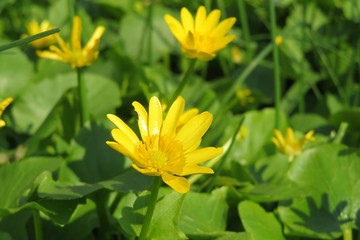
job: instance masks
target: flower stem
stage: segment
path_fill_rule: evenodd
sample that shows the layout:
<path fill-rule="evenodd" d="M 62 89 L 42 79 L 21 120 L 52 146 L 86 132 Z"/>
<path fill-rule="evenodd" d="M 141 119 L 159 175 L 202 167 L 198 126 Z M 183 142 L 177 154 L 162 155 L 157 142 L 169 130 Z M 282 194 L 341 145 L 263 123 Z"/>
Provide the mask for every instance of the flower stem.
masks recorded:
<path fill-rule="evenodd" d="M 147 19 L 148 29 L 147 54 L 147 61 L 150 66 L 152 63 L 152 36 L 153 26 L 152 22 L 153 14 L 153 6 L 154 4 L 151 0 L 148 7 L 148 15 Z"/>
<path fill-rule="evenodd" d="M 346 240 L 351 240 L 353 239 L 352 234 L 352 229 L 350 225 L 346 225 L 343 229 L 343 239 Z"/>
<path fill-rule="evenodd" d="M 190 77 L 193 73 L 195 68 L 196 60 L 197 59 L 191 59 L 191 62 L 190 60 L 188 68 L 183 77 L 178 87 L 174 93 L 171 99 L 170 103 L 174 102 L 178 96 L 179 96 L 186 85 Z"/>
<path fill-rule="evenodd" d="M 33 213 L 33 220 L 34 224 L 35 238 L 37 240 L 42 240 L 43 238 L 42 230 L 42 226 L 40 217 L 39 210 L 34 210 Z"/>
<path fill-rule="evenodd" d="M 145 217 L 140 234 L 139 239 L 139 240 L 143 240 L 146 239 L 150 224 L 153 214 L 157 200 L 158 193 L 162 182 L 161 177 L 154 177 L 153 180 L 151 191 L 150 200 Z"/>
<path fill-rule="evenodd" d="M 274 73 L 275 87 L 275 128 L 278 129 L 279 127 L 280 112 L 281 94 L 281 87 L 280 70 L 279 53 L 279 49 L 277 45 L 275 43 L 275 39 L 277 35 L 276 16 L 275 5 L 275 1 L 270 0 L 272 1 L 269 1 L 270 5 L 271 31 L 272 35 L 273 49 Z"/>
<path fill-rule="evenodd" d="M 239 0 L 237 1 L 238 5 L 238 9 L 240 17 L 240 21 L 244 39 L 246 47 L 246 53 L 249 58 L 247 59 L 252 59 L 253 53 L 253 51 L 251 45 L 251 38 L 250 34 L 249 25 L 247 17 L 247 12 L 245 6 L 244 0 Z"/>
<path fill-rule="evenodd" d="M 82 75 L 83 71 L 81 68 L 77 68 L 77 73 L 78 89 L 78 93 L 80 109 L 80 116 L 81 126 L 82 128 L 85 124 L 85 122 L 89 120 L 89 112 L 87 102 L 86 91 L 85 87 L 85 83 Z"/>
<path fill-rule="evenodd" d="M 241 73 L 239 77 L 233 81 L 233 83 L 226 93 L 223 99 L 222 104 L 225 107 L 229 100 L 231 100 L 235 92 L 237 86 L 242 84 L 243 82 L 252 72 L 259 64 L 271 51 L 274 45 L 270 44 L 269 44 L 257 55 Z"/>

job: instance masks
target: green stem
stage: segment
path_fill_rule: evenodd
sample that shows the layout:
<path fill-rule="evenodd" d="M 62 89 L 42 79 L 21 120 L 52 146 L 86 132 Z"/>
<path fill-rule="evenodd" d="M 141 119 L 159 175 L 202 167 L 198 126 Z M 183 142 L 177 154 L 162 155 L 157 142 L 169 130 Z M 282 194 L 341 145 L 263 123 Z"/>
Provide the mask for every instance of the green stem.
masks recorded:
<path fill-rule="evenodd" d="M 269 44 L 258 54 L 242 72 L 240 76 L 236 79 L 233 82 L 232 86 L 228 88 L 228 90 L 223 99 L 222 105 L 225 106 L 226 103 L 230 100 L 231 100 L 235 92 L 237 86 L 242 84 L 243 82 L 252 72 L 267 55 L 272 51 L 273 45 Z"/>
<path fill-rule="evenodd" d="M 280 68 L 279 49 L 278 47 L 274 42 L 277 35 L 276 16 L 275 5 L 275 1 L 269 1 L 270 5 L 271 30 L 272 36 L 272 41 L 274 46 L 273 49 L 274 72 L 275 90 L 275 128 L 278 129 L 279 127 L 280 112 L 281 96 L 281 89 Z"/>
<path fill-rule="evenodd" d="M 34 228 L 35 232 L 35 240 L 42 240 L 43 238 L 42 227 L 40 215 L 38 210 L 34 210 L 33 213 Z"/>
<path fill-rule="evenodd" d="M 300 76 L 300 80 L 302 84 L 300 85 L 301 89 L 300 91 L 302 94 L 301 93 L 301 97 L 299 100 L 299 113 L 304 113 L 305 111 L 305 100 L 304 93 L 305 95 L 304 89 L 306 88 L 305 84 L 306 84 L 304 75 L 305 69 L 305 48 L 306 40 L 305 42 L 306 32 L 306 26 L 307 28 L 306 19 L 306 1 L 304 0 L 302 2 L 302 8 L 303 6 L 302 13 L 302 18 L 303 22 L 302 27 L 302 39 L 301 46 L 303 54 L 303 59 L 301 63 L 301 69 Z"/>
<path fill-rule="evenodd" d="M 215 172 L 212 178 L 212 180 L 207 189 L 207 192 L 209 192 L 213 189 L 216 182 L 217 177 L 219 176 L 221 172 L 225 162 L 228 157 L 228 155 L 232 148 L 237 136 L 238 135 L 243 122 L 245 118 L 244 116 L 241 116 L 235 132 L 234 133 L 231 139 L 231 142 L 229 147 L 225 154 L 223 156 L 218 166 L 214 171 Z"/>
<path fill-rule="evenodd" d="M 27 44 L 38 39 L 43 38 L 47 36 L 51 35 L 60 31 L 60 29 L 59 28 L 56 28 L 46 31 L 24 38 L 17 40 L 14 41 L 0 46 L 0 52 L 4 51 L 8 49 L 23 45 Z"/>
<path fill-rule="evenodd" d="M 107 206 L 108 196 L 109 198 L 109 193 L 104 191 L 98 191 L 97 193 L 96 191 L 94 198 L 96 206 L 96 209 L 100 225 L 99 233 L 99 237 L 104 240 L 109 239 L 110 239 L 110 231 L 111 229 L 109 219 L 109 215 Z"/>
<path fill-rule="evenodd" d="M 152 1 L 150 1 L 148 9 L 147 27 L 148 29 L 148 40 L 147 45 L 148 43 L 147 50 L 147 60 L 149 65 L 153 64 L 152 63 L 152 37 L 153 27 L 152 23 L 153 9 L 153 5 Z"/>
<path fill-rule="evenodd" d="M 239 0 L 237 1 L 238 5 L 238 9 L 240 18 L 240 20 L 243 36 L 243 38 L 245 42 L 246 52 L 249 57 L 248 59 L 251 59 L 253 55 L 253 53 L 251 45 L 251 37 L 250 33 L 248 20 L 247 13 L 245 6 L 244 0 Z"/>
<path fill-rule="evenodd" d="M 87 99 L 86 92 L 85 83 L 83 77 L 83 69 L 81 68 L 77 68 L 77 73 L 78 89 L 78 93 L 80 109 L 80 115 L 81 127 L 83 127 L 90 117 L 89 116 L 89 112 L 87 103 Z"/>
<path fill-rule="evenodd" d="M 353 239 L 352 234 L 352 230 L 351 226 L 348 225 L 344 227 L 343 230 L 343 239 L 346 240 L 351 240 Z"/>
<path fill-rule="evenodd" d="M 170 103 L 173 103 L 176 99 L 181 93 L 189 80 L 194 71 L 196 62 L 196 59 L 191 59 L 187 70 L 184 75 L 178 87 L 174 93 L 171 99 Z"/>
<path fill-rule="evenodd" d="M 139 239 L 139 240 L 143 240 L 146 239 L 147 234 L 150 227 L 150 224 L 153 214 L 157 200 L 158 193 L 162 182 L 161 177 L 157 177 L 157 176 L 153 178 L 153 181 L 151 191 L 150 200 L 145 217 L 140 234 Z"/>

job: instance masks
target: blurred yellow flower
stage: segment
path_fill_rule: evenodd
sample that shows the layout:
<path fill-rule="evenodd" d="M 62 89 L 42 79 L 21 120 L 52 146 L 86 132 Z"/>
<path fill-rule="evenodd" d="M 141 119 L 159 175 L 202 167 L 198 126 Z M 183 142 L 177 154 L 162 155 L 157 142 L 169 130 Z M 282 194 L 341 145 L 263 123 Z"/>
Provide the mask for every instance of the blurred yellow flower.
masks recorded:
<path fill-rule="evenodd" d="M 275 40 L 275 44 L 278 46 L 280 46 L 283 42 L 283 37 L 281 35 L 277 35 L 279 36 L 276 36 Z"/>
<path fill-rule="evenodd" d="M 311 141 L 315 141 L 315 138 L 313 137 L 314 131 L 312 130 L 306 133 L 304 137 L 303 137 L 299 140 L 295 140 L 294 136 L 294 132 L 292 128 L 287 128 L 286 133 L 285 140 L 282 134 L 279 130 L 274 130 L 275 137 L 272 140 L 273 142 L 279 150 L 283 153 L 288 156 L 290 161 L 296 156 L 298 156 L 301 152 L 302 148 L 304 144 Z"/>
<path fill-rule="evenodd" d="M 243 51 L 239 48 L 235 46 L 234 45 L 231 49 L 231 56 L 232 60 L 235 64 L 239 64 L 243 63 L 245 59 L 245 55 Z"/>
<path fill-rule="evenodd" d="M 178 97 L 171 106 L 164 120 L 161 104 L 157 97 L 151 97 L 148 111 L 138 102 L 133 102 L 133 105 L 138 115 L 138 126 L 140 131 L 141 139 L 117 116 L 110 114 L 107 115 L 108 119 L 117 127 L 110 132 L 115 141 L 107 141 L 106 143 L 115 150 L 130 158 L 133 168 L 143 174 L 153 176 L 161 176 L 162 180 L 176 191 L 180 193 L 185 193 L 189 191 L 190 185 L 188 181 L 184 176 L 194 174 L 213 174 L 212 168 L 197 165 L 219 155 L 223 152 L 222 148 L 209 147 L 198 149 L 203 136 L 210 126 L 212 121 L 212 115 L 208 112 L 203 112 L 199 114 L 190 111 L 191 118 L 183 117 L 187 121 L 180 127 L 178 127 L 182 117 L 185 104 L 183 97 Z"/>
<path fill-rule="evenodd" d="M 236 136 L 236 139 L 240 141 L 245 140 L 246 138 L 249 134 L 248 128 L 244 126 L 241 126 Z"/>
<path fill-rule="evenodd" d="M 200 6 L 197 11 L 195 19 L 191 14 L 187 8 L 183 7 L 180 12 L 181 23 L 171 15 L 167 14 L 165 16 L 165 20 L 169 27 L 172 33 L 180 43 L 182 48 L 182 52 L 189 58 L 197 58 L 206 61 L 213 59 L 218 51 L 226 47 L 230 42 L 234 40 L 235 36 L 234 34 L 228 35 L 227 34 L 234 24 L 237 18 L 231 17 L 219 22 L 221 14 L 220 10 L 216 9 L 210 12 L 208 15 L 204 6 Z"/>
<path fill-rule="evenodd" d="M 73 24 L 72 29 L 70 46 L 61 38 L 59 34 L 55 34 L 56 40 L 59 46 L 51 45 L 48 51 L 37 51 L 38 56 L 45 58 L 56 60 L 68 63 L 74 68 L 81 68 L 89 65 L 97 59 L 99 52 L 97 48 L 100 42 L 101 37 L 105 31 L 105 27 L 99 25 L 95 30 L 89 41 L 87 43 L 83 49 L 81 43 L 81 21 L 80 17 L 76 16 L 73 19 Z"/>
<path fill-rule="evenodd" d="M 240 105 L 244 106 L 249 103 L 253 103 L 255 100 L 250 89 L 248 88 L 238 86 L 236 89 L 236 96 L 238 99 L 240 103 Z"/>
<path fill-rule="evenodd" d="M 50 30 L 54 28 L 55 27 L 51 26 L 50 22 L 46 20 L 42 21 L 40 24 L 35 20 L 33 20 L 28 23 L 27 24 L 26 26 L 28 34 L 23 34 L 22 37 L 25 37 L 33 35 Z M 31 45 L 36 48 L 43 48 L 48 46 L 52 44 L 56 41 L 54 35 L 49 35 L 49 36 L 42 38 L 36 40 L 31 42 Z"/>
<path fill-rule="evenodd" d="M 0 118 L 7 107 L 13 100 L 13 98 L 9 97 L 4 100 L 0 102 Z M 0 126 L 1 128 L 5 126 L 6 124 L 4 120 L 0 119 Z"/>

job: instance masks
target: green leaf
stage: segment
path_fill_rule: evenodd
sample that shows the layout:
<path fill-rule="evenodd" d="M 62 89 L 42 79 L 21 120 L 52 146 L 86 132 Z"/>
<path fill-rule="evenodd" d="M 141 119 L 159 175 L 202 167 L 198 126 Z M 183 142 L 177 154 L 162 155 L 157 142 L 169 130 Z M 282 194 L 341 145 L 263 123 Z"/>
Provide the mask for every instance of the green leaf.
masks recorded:
<path fill-rule="evenodd" d="M 195 237 L 198 236 L 202 236 L 221 233 L 225 231 L 227 220 L 227 216 L 228 206 L 223 196 L 216 194 L 212 194 L 189 192 L 186 196 L 183 205 L 181 209 L 179 220 L 179 227 L 186 235 Z"/>
<path fill-rule="evenodd" d="M 290 125 L 295 129 L 298 131 L 305 132 L 316 129 L 322 127 L 327 126 L 328 124 L 327 120 L 318 114 L 295 114 L 291 117 L 290 121 Z"/>
<path fill-rule="evenodd" d="M 149 239 L 186 239 L 185 235 L 177 228 L 178 216 L 183 201 L 184 195 L 175 192 L 168 189 L 161 188 L 159 194 L 158 201 L 156 205 L 148 234 Z M 119 223 L 123 230 L 130 236 L 139 236 L 141 230 L 141 226 L 144 218 L 150 197 L 148 190 L 138 196 L 134 194 L 129 194 L 124 197 L 120 203 L 115 216 L 119 219 Z"/>
<path fill-rule="evenodd" d="M 8 237 L 9 240 L 16 239 L 26 240 L 29 239 L 27 227 L 27 224 L 29 220 L 32 216 L 32 210 L 26 209 L 19 211 L 3 218 L 0 217 L 0 239 L 4 240 L 8 238 L 3 238 L 4 236 Z"/>
<path fill-rule="evenodd" d="M 11 97 L 16 98 L 23 93 L 24 90 L 31 80 L 33 75 L 33 67 L 31 63 L 23 53 L 18 49 L 12 49 L 5 53 L 0 53 L 0 96 L 1 100 L 7 97 Z"/>
<path fill-rule="evenodd" d="M 286 225 L 287 233 L 318 238 L 338 238 L 341 234 L 341 229 L 343 224 L 351 223 L 354 225 L 358 222 L 360 206 L 360 151 L 347 148 L 346 146 L 333 144 L 324 144 L 304 151 L 294 162 L 288 174 L 289 178 L 298 184 L 310 194 L 306 197 L 298 198 L 291 201 L 281 202 L 279 209 L 280 216 L 282 220 Z"/>
<path fill-rule="evenodd" d="M 73 184 L 68 184 L 60 182 L 55 182 L 52 177 L 50 173 L 46 173 L 43 177 L 38 187 L 38 197 L 55 200 L 70 200 L 75 199 L 82 198 L 91 193 L 101 188 L 101 184 L 94 184 L 92 185 L 83 183 L 79 183 L 75 185 Z"/>
<path fill-rule="evenodd" d="M 91 73 L 85 73 L 83 77 L 85 79 L 88 105 L 91 116 L 96 119 L 106 119 L 106 114 L 115 112 L 115 110 L 120 104 L 120 99 L 121 99 L 119 87 L 117 85 L 114 81 L 103 76 Z"/>
<path fill-rule="evenodd" d="M 133 12 L 128 12 L 122 20 L 120 27 L 120 34 L 124 43 L 126 53 L 135 59 L 147 60 L 148 53 L 150 50 L 150 55 L 153 60 L 157 59 L 163 55 L 164 53 L 168 53 L 170 50 L 170 43 L 175 40 L 170 31 L 167 25 L 164 20 L 164 15 L 170 12 L 170 10 L 162 6 L 158 5 L 153 5 L 152 16 L 152 26 L 153 30 L 151 33 L 151 43 L 152 41 L 151 49 L 148 49 L 148 33 L 149 33 L 147 25 L 149 22 L 145 14 L 140 14 Z M 140 31 L 132 31 L 135 29 L 140 29 Z"/>
<path fill-rule="evenodd" d="M 44 171 L 53 171 L 57 169 L 60 165 L 60 161 L 58 158 L 50 157 L 35 157 L 31 158 L 23 159 L 17 162 L 8 165 L 4 165 L 0 167 L 0 180 L 1 184 L 0 193 L 0 209 L 4 209 L 15 208 L 20 206 L 20 200 L 26 190 L 32 187 L 36 178 Z"/>
<path fill-rule="evenodd" d="M 256 240 L 271 239 L 282 240 L 286 240 L 282 232 L 282 228 L 280 222 L 276 218 L 274 214 L 270 212 L 266 212 L 260 205 L 254 202 L 250 201 L 243 201 L 238 205 L 238 209 L 241 220 L 245 228 L 246 232 L 250 233 L 251 239 Z"/>
<path fill-rule="evenodd" d="M 269 146 L 273 147 L 271 140 L 274 134 L 274 129 L 275 113 L 274 109 L 265 109 L 261 111 L 250 111 L 245 114 L 245 118 L 242 125 L 247 130 L 248 134 L 244 139 L 236 144 L 233 148 L 234 149 L 232 154 L 235 161 L 243 165 L 248 165 L 252 163 L 259 158 L 265 155 L 266 151 Z M 285 126 L 285 116 L 280 114 L 280 130 Z"/>
<path fill-rule="evenodd" d="M 151 177 L 140 173 L 135 170 L 131 168 L 131 169 L 120 175 L 111 179 L 106 181 L 100 182 L 101 185 L 108 189 L 116 191 L 125 193 L 130 192 L 137 192 L 142 191 L 149 188 L 151 184 Z"/>
<path fill-rule="evenodd" d="M 79 178 L 80 182 L 93 183 L 110 179 L 124 172 L 124 171 L 129 165 L 124 156 L 107 146 L 105 142 L 112 139 L 110 134 L 110 130 L 99 124 L 91 122 L 91 126 L 81 129 L 80 133 L 72 143 L 70 149 L 70 154 L 67 160 L 67 165 Z"/>
<path fill-rule="evenodd" d="M 67 90 L 76 86 L 75 75 L 73 74 L 62 74 L 52 79 L 46 79 L 30 86 L 14 103 L 11 110 L 15 125 L 16 130 L 21 133 L 34 134 L 44 122 Z"/>

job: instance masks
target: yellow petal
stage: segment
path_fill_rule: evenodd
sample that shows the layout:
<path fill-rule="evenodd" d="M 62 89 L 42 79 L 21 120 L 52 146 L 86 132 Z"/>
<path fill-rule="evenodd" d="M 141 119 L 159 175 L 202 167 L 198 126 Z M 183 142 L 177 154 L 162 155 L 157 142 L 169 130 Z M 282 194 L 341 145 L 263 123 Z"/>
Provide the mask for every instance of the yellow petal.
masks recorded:
<path fill-rule="evenodd" d="M 192 108 L 188 110 L 183 113 L 180 118 L 178 122 L 178 126 L 182 126 L 183 125 L 187 122 L 193 117 L 197 115 L 199 111 L 200 110 L 196 108 Z"/>
<path fill-rule="evenodd" d="M 296 143 L 296 141 L 294 137 L 294 132 L 292 128 L 287 128 L 286 133 L 285 140 L 287 144 L 294 145 L 292 144 Z"/>
<path fill-rule="evenodd" d="M 195 18 L 195 32 L 200 32 L 203 27 L 204 27 L 207 16 L 206 8 L 204 6 L 200 6 L 197 11 Z"/>
<path fill-rule="evenodd" d="M 148 130 L 148 114 L 146 110 L 139 102 L 135 101 L 132 104 L 135 110 L 135 111 L 138 115 L 138 127 L 140 131 L 141 137 L 143 140 L 149 137 Z"/>
<path fill-rule="evenodd" d="M 185 35 L 186 35 L 183 27 L 179 21 L 170 15 L 166 14 L 165 16 L 165 20 L 169 27 L 172 33 L 176 38 L 180 43 L 185 37 Z"/>
<path fill-rule="evenodd" d="M 171 106 L 164 121 L 162 128 L 161 133 L 162 136 L 167 135 L 171 136 L 175 135 L 176 131 L 176 128 L 178 124 L 178 122 L 182 114 L 185 104 L 185 102 L 183 98 L 179 96 Z"/>
<path fill-rule="evenodd" d="M 139 142 L 135 141 L 129 137 L 126 133 L 119 129 L 115 128 L 116 129 L 111 130 L 111 134 L 115 141 L 122 145 L 126 148 L 131 152 L 134 152 L 136 147 L 137 146 Z"/>
<path fill-rule="evenodd" d="M 0 102 L 0 116 L 2 115 L 4 111 L 9 105 L 13 100 L 13 98 L 9 97 Z"/>
<path fill-rule="evenodd" d="M 122 154 L 127 157 L 128 157 L 136 164 L 140 166 L 143 166 L 143 164 L 137 160 L 135 156 L 133 151 L 132 151 L 126 146 L 117 142 L 110 141 L 106 141 L 106 144 L 113 149 L 118 152 Z"/>
<path fill-rule="evenodd" d="M 87 43 L 85 47 L 84 48 L 85 51 L 90 51 L 88 50 L 93 49 L 97 48 L 97 47 L 99 43 L 99 39 L 101 38 L 105 31 L 105 27 L 103 26 L 98 26 L 95 30 L 89 41 Z"/>
<path fill-rule="evenodd" d="M 72 31 L 71 36 L 71 46 L 73 51 L 80 51 L 81 49 L 81 20 L 79 16 L 74 16 L 73 21 Z"/>
<path fill-rule="evenodd" d="M 132 167 L 137 171 L 145 175 L 154 176 L 160 176 L 160 173 L 151 169 L 145 168 L 139 168 L 136 164 L 132 164 Z"/>
<path fill-rule="evenodd" d="M 187 179 L 183 177 L 178 177 L 165 172 L 161 174 L 161 176 L 163 181 L 177 192 L 180 193 L 186 193 L 189 191 L 190 187 L 190 185 Z"/>
<path fill-rule="evenodd" d="M 276 129 L 274 130 L 275 138 L 273 138 L 273 141 L 278 148 L 280 148 L 280 147 L 285 145 L 285 138 L 284 140 L 282 133 L 278 130 Z"/>
<path fill-rule="evenodd" d="M 222 38 L 217 40 L 215 45 L 213 49 L 211 50 L 214 52 L 216 52 L 224 48 L 231 42 L 235 39 L 236 36 L 232 34 L 233 35 L 228 35 Z"/>
<path fill-rule="evenodd" d="M 125 123 L 118 117 L 115 115 L 111 114 L 107 114 L 107 118 L 123 133 L 124 133 L 131 142 L 135 145 L 139 142 L 139 138 L 137 136 L 129 126 Z"/>
<path fill-rule="evenodd" d="M 193 17 L 190 12 L 189 12 L 187 8 L 183 7 L 180 12 L 181 20 L 182 24 L 184 28 L 185 33 L 187 34 L 189 31 L 193 33 L 194 31 L 194 21 Z"/>
<path fill-rule="evenodd" d="M 155 97 L 151 97 L 149 104 L 149 108 L 148 125 L 149 136 L 154 135 L 159 135 L 160 133 L 161 128 L 162 124 L 162 109 L 161 104 L 158 98 L 154 96 Z"/>
<path fill-rule="evenodd" d="M 61 61 L 65 61 L 62 57 L 55 53 L 50 51 L 36 51 L 36 53 L 39 57 L 55 60 Z"/>
<path fill-rule="evenodd" d="M 220 148 L 208 147 L 206 148 L 198 149 L 198 150 L 187 153 L 184 157 L 185 157 L 185 160 L 186 164 L 195 165 L 211 159 L 223 153 L 223 148 Z"/>
<path fill-rule="evenodd" d="M 212 174 L 215 172 L 212 169 L 207 167 L 195 165 L 188 165 L 183 168 L 181 173 L 177 175 L 182 176 L 183 176 L 195 174 Z"/>
<path fill-rule="evenodd" d="M 199 29 L 200 33 L 205 34 L 210 34 L 217 25 L 219 22 L 221 14 L 220 10 L 216 9 L 212 11 L 211 11 L 208 16 L 201 29 Z"/>
<path fill-rule="evenodd" d="M 213 37 L 220 37 L 226 35 L 232 27 L 236 21 L 236 18 L 232 17 L 233 18 L 228 18 L 220 22 L 221 23 L 217 25 L 215 29 L 211 32 L 210 36 Z"/>
<path fill-rule="evenodd" d="M 212 114 L 208 112 L 204 112 L 194 117 L 181 128 L 178 133 L 177 136 L 178 141 L 182 144 L 185 152 L 186 152 L 195 145 L 198 145 L 201 140 L 202 136 L 203 136 L 210 126 L 212 121 Z"/>
<path fill-rule="evenodd" d="M 59 34 L 55 34 L 55 37 L 57 42 L 61 49 L 65 54 L 69 54 L 71 52 L 70 50 L 63 39 L 61 37 Z"/>
<path fill-rule="evenodd" d="M 0 128 L 4 127 L 5 125 L 6 127 L 6 122 L 4 120 L 0 119 Z"/>

